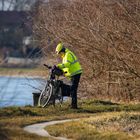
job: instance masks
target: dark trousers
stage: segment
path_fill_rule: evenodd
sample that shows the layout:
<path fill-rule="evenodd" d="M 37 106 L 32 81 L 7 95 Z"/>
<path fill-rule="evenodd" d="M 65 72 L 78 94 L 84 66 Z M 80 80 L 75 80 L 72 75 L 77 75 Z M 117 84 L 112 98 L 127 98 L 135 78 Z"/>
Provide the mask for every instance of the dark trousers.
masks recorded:
<path fill-rule="evenodd" d="M 71 96 L 72 98 L 71 104 L 72 108 L 77 108 L 77 91 L 80 79 L 81 74 L 78 74 L 71 77 L 71 85 L 69 85 L 63 84 L 62 86 L 62 90 L 63 96 Z"/>

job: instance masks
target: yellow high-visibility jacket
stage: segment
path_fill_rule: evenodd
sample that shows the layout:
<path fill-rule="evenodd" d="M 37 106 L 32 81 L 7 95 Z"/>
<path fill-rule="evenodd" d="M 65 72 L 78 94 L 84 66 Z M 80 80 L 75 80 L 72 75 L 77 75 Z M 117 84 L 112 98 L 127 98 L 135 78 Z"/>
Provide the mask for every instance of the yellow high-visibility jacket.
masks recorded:
<path fill-rule="evenodd" d="M 62 62 L 63 63 L 56 65 L 61 69 L 61 71 L 62 69 L 65 74 L 65 76 L 69 77 L 82 73 L 82 69 L 80 64 L 77 58 L 73 52 L 68 49 L 66 49 Z"/>

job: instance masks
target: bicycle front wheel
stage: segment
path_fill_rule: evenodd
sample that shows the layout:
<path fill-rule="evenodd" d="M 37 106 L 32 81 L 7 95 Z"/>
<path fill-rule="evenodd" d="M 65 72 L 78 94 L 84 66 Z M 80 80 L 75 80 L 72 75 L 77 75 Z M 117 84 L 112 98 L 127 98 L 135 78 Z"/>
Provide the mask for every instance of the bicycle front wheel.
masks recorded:
<path fill-rule="evenodd" d="M 42 107 L 46 107 L 49 103 L 50 99 L 52 95 L 53 90 L 52 89 L 52 85 L 51 84 L 47 84 L 44 89 L 43 89 L 41 93 L 38 101 L 38 105 Z"/>

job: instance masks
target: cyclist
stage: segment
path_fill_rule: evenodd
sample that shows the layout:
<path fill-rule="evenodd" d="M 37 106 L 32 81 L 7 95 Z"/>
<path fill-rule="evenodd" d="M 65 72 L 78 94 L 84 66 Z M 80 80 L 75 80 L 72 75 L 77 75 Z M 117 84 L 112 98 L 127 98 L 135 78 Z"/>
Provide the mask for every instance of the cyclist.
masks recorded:
<path fill-rule="evenodd" d="M 62 70 L 63 70 L 65 76 L 70 78 L 71 80 L 72 85 L 70 87 L 70 94 L 72 98 L 71 104 L 71 108 L 76 109 L 77 109 L 77 91 L 80 78 L 80 77 L 82 73 L 82 69 L 80 64 L 75 54 L 67 48 L 63 45 L 65 44 L 59 43 L 56 48 L 56 54 L 58 54 L 62 59 L 62 63 L 58 64 L 57 67 L 61 69 Z"/>

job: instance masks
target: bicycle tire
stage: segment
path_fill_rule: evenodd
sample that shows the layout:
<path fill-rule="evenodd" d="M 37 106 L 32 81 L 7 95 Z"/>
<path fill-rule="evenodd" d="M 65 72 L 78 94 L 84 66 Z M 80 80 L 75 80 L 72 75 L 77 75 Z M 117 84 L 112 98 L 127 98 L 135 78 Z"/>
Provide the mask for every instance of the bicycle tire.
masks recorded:
<path fill-rule="evenodd" d="M 52 84 L 46 84 L 45 88 L 43 89 L 39 97 L 38 104 L 38 105 L 42 107 L 46 107 L 49 103 L 50 99 L 52 95 L 53 89 Z"/>

